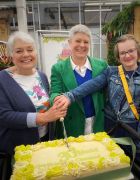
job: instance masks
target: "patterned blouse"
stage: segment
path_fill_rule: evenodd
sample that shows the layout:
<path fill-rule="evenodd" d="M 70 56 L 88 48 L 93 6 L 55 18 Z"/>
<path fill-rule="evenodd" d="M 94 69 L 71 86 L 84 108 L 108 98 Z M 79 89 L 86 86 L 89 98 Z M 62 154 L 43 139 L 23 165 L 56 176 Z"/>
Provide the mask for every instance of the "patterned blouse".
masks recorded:
<path fill-rule="evenodd" d="M 27 94 L 34 105 L 36 110 L 36 112 L 44 112 L 48 109 L 50 104 L 49 101 L 49 97 L 47 93 L 46 92 L 40 77 L 37 71 L 32 75 L 25 75 L 13 74 L 12 72 L 8 71 L 8 72 L 11 76 L 19 85 L 25 92 Z M 39 136 L 42 137 L 46 134 L 47 130 L 46 126 L 40 126 L 38 127 L 39 131 Z"/>

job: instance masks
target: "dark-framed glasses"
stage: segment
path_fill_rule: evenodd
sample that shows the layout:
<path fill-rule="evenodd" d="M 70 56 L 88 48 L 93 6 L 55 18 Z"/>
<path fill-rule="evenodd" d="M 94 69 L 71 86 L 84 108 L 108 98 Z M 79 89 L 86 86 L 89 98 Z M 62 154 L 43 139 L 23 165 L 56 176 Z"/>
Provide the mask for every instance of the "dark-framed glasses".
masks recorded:
<path fill-rule="evenodd" d="M 125 57 L 127 53 L 128 54 L 131 55 L 138 49 L 136 48 L 132 48 L 132 49 L 127 50 L 129 51 L 123 51 L 119 52 L 120 57 Z"/>

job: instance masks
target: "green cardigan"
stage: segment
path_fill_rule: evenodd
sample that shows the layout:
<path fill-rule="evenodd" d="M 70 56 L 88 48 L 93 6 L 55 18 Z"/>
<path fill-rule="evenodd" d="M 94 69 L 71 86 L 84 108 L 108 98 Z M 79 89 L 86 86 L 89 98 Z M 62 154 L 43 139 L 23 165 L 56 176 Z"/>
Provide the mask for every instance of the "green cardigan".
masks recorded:
<path fill-rule="evenodd" d="M 57 96 L 61 94 L 77 87 L 77 83 L 74 74 L 70 61 L 70 57 L 67 60 L 61 61 L 52 66 L 51 73 L 51 84 L 50 101 L 53 102 L 53 99 Z M 69 107 L 68 109 L 67 116 L 66 116 L 64 121 L 67 133 L 68 136 L 72 136 L 76 137 L 84 134 L 85 122 L 85 116 L 82 102 L 80 99 L 80 101 L 72 103 Z M 93 127 L 93 132 L 97 132 L 105 130 L 104 129 L 104 116 L 103 112 L 104 106 L 104 95 L 103 91 L 99 91 L 96 93 L 92 94 L 92 97 L 94 104 L 96 116 L 95 121 Z M 100 74 L 107 66 L 106 60 L 102 60 L 88 57 L 89 60 L 91 65 L 93 78 Z M 55 137 L 58 138 L 63 138 L 63 130 L 61 122 L 57 121 L 56 120 L 55 133 Z"/>

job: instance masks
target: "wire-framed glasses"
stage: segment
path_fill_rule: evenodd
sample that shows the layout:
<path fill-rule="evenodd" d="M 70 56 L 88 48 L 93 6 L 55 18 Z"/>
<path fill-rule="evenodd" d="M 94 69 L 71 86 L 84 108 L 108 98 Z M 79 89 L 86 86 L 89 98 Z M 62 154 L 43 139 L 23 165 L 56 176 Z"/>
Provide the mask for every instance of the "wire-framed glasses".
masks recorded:
<path fill-rule="evenodd" d="M 127 53 L 128 54 L 131 55 L 138 49 L 136 48 L 132 48 L 132 49 L 127 50 L 129 51 L 123 51 L 119 52 L 120 57 L 125 57 Z"/>

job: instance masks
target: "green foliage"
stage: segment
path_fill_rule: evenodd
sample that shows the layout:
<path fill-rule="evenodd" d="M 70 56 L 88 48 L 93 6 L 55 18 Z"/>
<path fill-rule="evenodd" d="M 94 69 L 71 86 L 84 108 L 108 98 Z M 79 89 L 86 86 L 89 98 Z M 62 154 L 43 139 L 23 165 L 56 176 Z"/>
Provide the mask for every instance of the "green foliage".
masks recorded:
<path fill-rule="evenodd" d="M 2 41 L 0 41 L 0 70 L 4 69 L 8 67 L 13 66 L 12 58 L 11 57 L 7 55 L 6 43 Z"/>
<path fill-rule="evenodd" d="M 7 61 L 2 61 L 0 58 L 0 70 L 5 69 L 11 66 L 13 66 L 13 62 L 11 60 Z"/>
<path fill-rule="evenodd" d="M 108 44 L 108 56 L 107 54 L 108 63 L 111 65 L 118 65 L 118 63 L 115 58 L 114 55 L 114 47 L 116 40 L 119 36 L 123 34 L 127 34 L 129 31 L 134 21 L 134 9 L 136 6 L 140 6 L 140 1 L 136 1 L 127 6 L 116 16 L 112 19 L 112 21 L 105 24 L 102 29 L 102 34 L 105 34 L 107 36 Z"/>
<path fill-rule="evenodd" d="M 114 47 L 116 39 L 116 37 L 112 37 L 112 39 L 110 43 L 109 42 L 108 51 L 107 58 L 109 66 L 110 65 L 119 65 L 119 64 L 114 55 Z"/>

